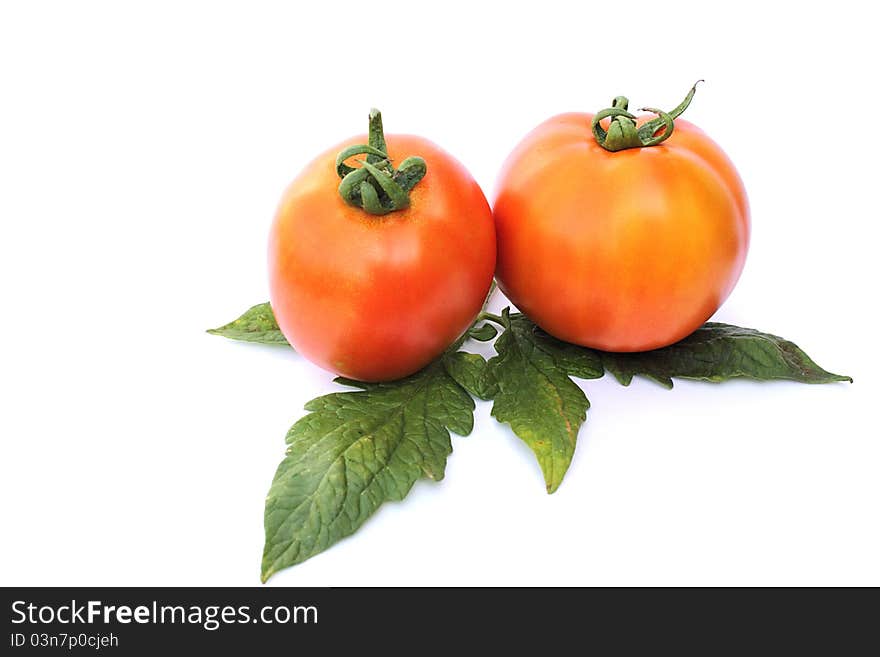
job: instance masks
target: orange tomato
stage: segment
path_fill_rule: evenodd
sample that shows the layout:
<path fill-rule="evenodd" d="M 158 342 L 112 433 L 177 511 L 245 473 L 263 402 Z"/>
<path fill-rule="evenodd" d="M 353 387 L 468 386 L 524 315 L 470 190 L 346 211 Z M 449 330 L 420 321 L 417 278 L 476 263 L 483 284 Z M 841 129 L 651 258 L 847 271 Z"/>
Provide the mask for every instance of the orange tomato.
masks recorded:
<path fill-rule="evenodd" d="M 285 191 L 272 226 L 269 243 L 270 303 L 283 334 L 297 351 L 325 369 L 362 382 L 393 380 L 415 372 L 435 359 L 471 325 L 491 285 L 495 262 L 495 235 L 491 211 L 481 189 L 463 166 L 446 152 L 421 136 L 388 135 L 386 152 L 394 164 L 413 154 L 423 158 L 428 168 L 424 178 L 411 190 L 409 207 L 376 217 L 346 203 L 337 191 L 339 184 L 335 159 L 340 150 L 353 144 L 367 144 L 367 136 L 352 138 L 320 155 L 306 167 Z"/>
<path fill-rule="evenodd" d="M 706 321 L 729 295 L 742 271 L 748 246 L 750 223 L 747 197 L 738 173 L 723 151 L 703 132 L 685 120 L 676 119 L 671 136 L 658 145 L 610 152 L 601 147 L 591 132 L 592 114 L 568 113 L 549 119 L 529 133 L 506 160 L 498 182 L 494 207 L 498 245 L 497 278 L 499 287 L 518 308 L 549 333 L 565 341 L 608 351 L 629 352 L 663 347 L 684 338 Z"/>

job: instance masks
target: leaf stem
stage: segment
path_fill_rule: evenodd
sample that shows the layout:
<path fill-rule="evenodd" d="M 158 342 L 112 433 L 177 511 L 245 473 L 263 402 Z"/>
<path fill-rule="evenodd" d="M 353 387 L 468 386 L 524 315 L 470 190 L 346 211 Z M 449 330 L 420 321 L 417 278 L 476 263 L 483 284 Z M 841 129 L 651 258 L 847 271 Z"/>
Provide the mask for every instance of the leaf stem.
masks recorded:
<path fill-rule="evenodd" d="M 644 123 L 641 127 L 637 126 L 637 117 L 628 112 L 628 99 L 623 96 L 616 97 L 612 102 L 612 106 L 597 113 L 593 118 L 591 128 L 597 143 L 609 152 L 654 146 L 669 138 L 674 131 L 674 120 L 687 109 L 695 93 L 697 84 L 703 80 L 698 80 L 689 91 L 684 100 L 669 113 L 659 109 L 646 107 L 641 110 L 655 113 L 657 117 Z M 611 119 L 607 130 L 601 125 L 601 121 L 607 118 Z"/>
<path fill-rule="evenodd" d="M 484 311 L 480 313 L 475 323 L 481 321 L 491 321 L 497 324 L 502 327 L 505 327 L 506 325 L 502 317 L 495 314 Z"/>
<path fill-rule="evenodd" d="M 372 215 L 382 215 L 409 207 L 410 202 L 409 193 L 426 174 L 427 166 L 423 158 L 415 156 L 408 157 L 395 169 L 388 156 L 381 115 L 377 109 L 371 109 L 369 117 L 368 144 L 359 144 L 347 147 L 338 153 L 336 161 L 337 174 L 341 180 L 338 191 L 343 200 L 348 204 L 362 209 Z M 368 155 L 365 161 L 357 160 L 361 167 L 356 168 L 346 164 L 347 159 L 360 154 Z"/>

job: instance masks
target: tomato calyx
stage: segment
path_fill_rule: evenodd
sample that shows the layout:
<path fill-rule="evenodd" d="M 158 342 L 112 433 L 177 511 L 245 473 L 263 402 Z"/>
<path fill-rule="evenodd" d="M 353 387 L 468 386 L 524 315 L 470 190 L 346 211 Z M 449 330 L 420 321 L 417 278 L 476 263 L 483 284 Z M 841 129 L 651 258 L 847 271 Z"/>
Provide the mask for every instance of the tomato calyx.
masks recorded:
<path fill-rule="evenodd" d="M 612 106 L 597 113 L 593 118 L 591 128 L 597 143 L 607 151 L 614 152 L 627 149 L 649 147 L 657 145 L 669 138 L 674 130 L 674 120 L 686 110 L 694 96 L 697 84 L 704 80 L 697 80 L 682 102 L 672 110 L 668 112 L 659 109 L 646 107 L 639 110 L 657 114 L 657 118 L 648 121 L 638 128 L 636 124 L 637 117 L 628 112 L 628 99 L 622 95 L 613 99 Z M 607 132 L 601 124 L 601 120 L 611 117 Z"/>
<path fill-rule="evenodd" d="M 409 193 L 426 174 L 427 166 L 423 158 L 416 156 L 406 157 L 396 170 L 388 156 L 380 111 L 374 108 L 370 110 L 369 119 L 368 144 L 353 145 L 341 150 L 336 159 L 336 169 L 341 181 L 337 190 L 346 203 L 373 215 L 382 215 L 409 207 L 410 203 Z M 356 160 L 361 166 L 351 167 L 345 162 L 356 155 L 366 155 L 366 160 Z"/>

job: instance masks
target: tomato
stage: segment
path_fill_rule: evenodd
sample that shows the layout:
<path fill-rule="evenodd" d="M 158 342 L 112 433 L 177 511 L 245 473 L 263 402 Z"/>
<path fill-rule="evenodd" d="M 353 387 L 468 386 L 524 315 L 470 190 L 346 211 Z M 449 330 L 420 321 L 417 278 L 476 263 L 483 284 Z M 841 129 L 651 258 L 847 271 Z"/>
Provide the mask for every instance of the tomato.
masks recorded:
<path fill-rule="evenodd" d="M 601 146 L 591 129 L 593 114 L 570 113 L 552 117 L 529 133 L 506 160 L 498 181 L 494 206 L 498 246 L 497 279 L 500 288 L 517 307 L 550 334 L 568 342 L 608 351 L 631 352 L 663 347 L 684 338 L 705 322 L 731 293 L 744 266 L 750 233 L 749 205 L 741 179 L 725 152 L 697 127 L 679 118 L 667 130 L 647 131 L 665 137 L 661 144 L 610 151 Z M 693 96 L 693 91 L 673 113 L 680 114 Z M 649 117 L 638 117 L 633 128 L 643 127 Z M 613 122 L 621 112 L 609 109 Z M 625 98 L 614 107 L 626 109 Z M 610 131 L 607 119 L 598 124 Z"/>
<path fill-rule="evenodd" d="M 407 156 L 421 156 L 427 171 L 409 192 L 409 206 L 377 216 L 347 203 L 338 191 L 337 152 L 355 144 L 367 144 L 366 136 L 352 138 L 318 156 L 294 180 L 283 195 L 271 228 L 268 253 L 271 305 L 281 331 L 298 352 L 325 369 L 362 381 L 381 381 L 397 379 L 417 371 L 436 358 L 467 329 L 479 311 L 492 282 L 495 262 L 495 233 L 490 207 L 479 186 L 459 162 L 428 139 L 409 135 L 382 135 L 380 115 L 371 112 L 370 146 L 377 144 L 403 172 Z M 376 191 L 388 201 L 376 181 L 364 176 Z M 366 161 L 379 166 L 378 158 L 371 155 Z"/>

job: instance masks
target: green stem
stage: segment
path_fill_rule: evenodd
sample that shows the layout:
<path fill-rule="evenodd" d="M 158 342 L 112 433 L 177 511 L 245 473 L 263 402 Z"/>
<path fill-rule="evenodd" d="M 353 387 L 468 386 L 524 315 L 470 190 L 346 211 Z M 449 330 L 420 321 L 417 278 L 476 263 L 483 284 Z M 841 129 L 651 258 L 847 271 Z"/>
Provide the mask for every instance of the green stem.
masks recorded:
<path fill-rule="evenodd" d="M 492 313 L 486 312 L 481 312 L 475 321 L 474 324 L 478 322 L 487 320 L 497 324 L 500 326 L 505 327 L 506 325 L 504 319 L 500 316 Z"/>
<path fill-rule="evenodd" d="M 368 144 L 353 145 L 344 149 L 337 155 L 336 162 L 337 173 L 341 180 L 337 191 L 346 203 L 374 215 L 382 215 L 409 207 L 410 203 L 409 193 L 424 176 L 427 169 L 424 159 L 414 156 L 405 158 L 396 170 L 388 156 L 381 115 L 377 109 L 371 109 L 369 116 Z M 367 155 L 365 161 L 357 160 L 361 167 L 352 167 L 345 162 L 356 155 Z"/>
<path fill-rule="evenodd" d="M 603 148 L 611 152 L 628 149 L 648 147 L 658 145 L 670 137 L 674 130 L 674 120 L 686 110 L 694 96 L 697 84 L 703 80 L 698 80 L 690 90 L 683 101 L 671 111 L 667 112 L 654 108 L 643 108 L 639 111 L 646 111 L 659 115 L 654 119 L 646 122 L 639 128 L 636 124 L 636 117 L 628 112 L 628 99 L 623 96 L 616 97 L 612 102 L 612 106 L 597 113 L 593 119 L 591 127 L 597 143 Z M 611 120 L 607 132 L 600 122 L 610 116 Z"/>
<path fill-rule="evenodd" d="M 385 140 L 381 114 L 376 108 L 371 108 L 369 115 L 368 143 L 372 147 L 383 153 L 387 153 L 387 146 Z M 376 154 L 368 156 L 367 161 L 371 164 L 375 164 L 384 158 Z"/>

